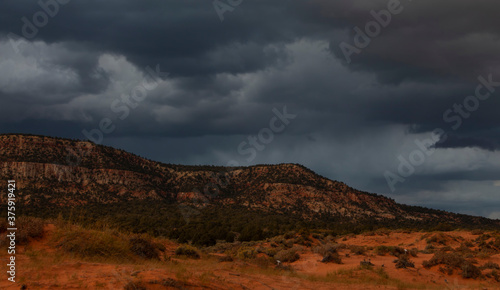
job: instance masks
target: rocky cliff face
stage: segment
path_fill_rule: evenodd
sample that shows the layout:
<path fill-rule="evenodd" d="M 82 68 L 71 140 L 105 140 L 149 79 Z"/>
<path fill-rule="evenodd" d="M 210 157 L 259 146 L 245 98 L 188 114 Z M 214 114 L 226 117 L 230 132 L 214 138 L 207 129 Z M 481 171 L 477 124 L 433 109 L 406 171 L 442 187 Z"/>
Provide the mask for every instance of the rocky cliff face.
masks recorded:
<path fill-rule="evenodd" d="M 402 206 L 385 197 L 356 190 L 340 182 L 329 180 L 300 165 L 293 164 L 265 165 L 233 168 L 209 166 L 185 166 L 159 163 L 113 148 L 94 144 L 90 142 L 30 135 L 11 135 L 0 135 L 0 180 L 5 183 L 9 179 L 16 179 L 18 188 L 18 200 L 27 204 L 67 206 L 87 204 L 93 202 L 110 203 L 136 199 L 165 200 L 175 203 L 186 203 L 194 206 L 239 204 L 254 209 L 269 210 L 280 212 L 292 212 L 307 218 L 313 218 L 326 215 L 339 216 L 354 220 L 358 218 L 395 219 L 425 219 L 438 217 L 451 220 L 458 219 L 458 215 L 442 212 Z"/>

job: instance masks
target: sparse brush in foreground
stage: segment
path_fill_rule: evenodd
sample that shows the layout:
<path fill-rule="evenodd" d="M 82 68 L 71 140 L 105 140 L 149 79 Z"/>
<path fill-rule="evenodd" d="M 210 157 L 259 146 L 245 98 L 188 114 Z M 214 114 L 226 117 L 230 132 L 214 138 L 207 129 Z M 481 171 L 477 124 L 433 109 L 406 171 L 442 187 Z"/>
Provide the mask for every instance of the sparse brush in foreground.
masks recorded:
<path fill-rule="evenodd" d="M 81 257 L 89 257 L 94 258 L 98 257 L 109 258 L 117 258 L 122 259 L 125 257 L 129 257 L 130 252 L 128 242 L 119 236 L 112 233 L 85 229 L 76 226 L 74 227 L 57 231 L 54 237 L 54 241 L 56 242 L 56 246 L 67 252 L 75 254 Z"/>
<path fill-rule="evenodd" d="M 321 262 L 325 263 L 329 263 L 331 262 L 339 264 L 343 264 L 340 256 L 338 253 L 338 249 L 345 247 L 345 245 L 341 244 L 335 244 L 327 243 L 327 244 L 314 247 L 312 251 L 323 256 Z"/>
<path fill-rule="evenodd" d="M 103 259 L 130 260 L 137 256 L 147 259 L 159 259 L 161 253 L 165 251 L 165 247 L 162 244 L 154 242 L 151 238 L 145 235 L 139 236 L 135 235 L 131 236 L 124 234 L 114 230 L 93 230 L 87 229 L 74 225 L 67 225 L 57 230 L 54 234 L 53 241 L 57 247 L 69 253 L 75 254 L 83 258 Z"/>
<path fill-rule="evenodd" d="M 463 256 L 458 253 L 452 252 L 448 253 L 446 252 L 440 251 L 436 252 L 432 258 L 423 262 L 423 266 L 426 268 L 430 268 L 436 265 L 443 265 L 447 268 L 440 268 L 441 272 L 446 272 L 451 275 L 454 271 L 459 269 L 462 271 L 461 275 L 465 278 L 478 278 L 481 274 L 481 270 L 472 263 L 474 262 L 470 260 L 466 260 Z"/>
<path fill-rule="evenodd" d="M 198 251 L 195 247 L 188 245 L 181 245 L 175 250 L 175 254 L 180 256 L 184 256 L 197 259 L 200 258 L 200 255 Z"/>

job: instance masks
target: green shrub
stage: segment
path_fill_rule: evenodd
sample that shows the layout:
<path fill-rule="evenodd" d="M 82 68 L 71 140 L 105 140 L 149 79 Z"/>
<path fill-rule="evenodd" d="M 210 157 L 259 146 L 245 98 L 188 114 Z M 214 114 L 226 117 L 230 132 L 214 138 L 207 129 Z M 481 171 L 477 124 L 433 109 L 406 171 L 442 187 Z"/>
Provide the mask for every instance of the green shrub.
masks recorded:
<path fill-rule="evenodd" d="M 238 249 L 237 256 L 238 258 L 243 260 L 248 259 L 253 259 L 257 256 L 257 252 L 256 251 L 253 247 L 240 247 L 242 248 Z"/>
<path fill-rule="evenodd" d="M 280 250 L 279 248 L 273 248 L 267 249 L 263 248 L 265 249 L 260 249 L 259 253 L 260 252 L 261 252 L 265 254 L 270 257 L 274 257 Z"/>
<path fill-rule="evenodd" d="M 175 251 L 175 255 L 182 256 L 184 256 L 192 258 L 197 259 L 201 257 L 198 251 L 195 247 L 188 245 L 180 245 Z"/>

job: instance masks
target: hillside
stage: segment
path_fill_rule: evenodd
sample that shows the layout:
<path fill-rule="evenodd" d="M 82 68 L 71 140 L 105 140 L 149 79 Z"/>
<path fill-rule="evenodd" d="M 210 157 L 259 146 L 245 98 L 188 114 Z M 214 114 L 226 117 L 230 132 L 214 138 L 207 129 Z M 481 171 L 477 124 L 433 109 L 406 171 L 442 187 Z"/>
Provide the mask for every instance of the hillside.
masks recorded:
<path fill-rule="evenodd" d="M 250 221 L 256 219 L 264 213 L 280 220 L 286 217 L 290 222 L 299 221 L 303 223 L 321 221 L 316 227 L 322 227 L 333 222 L 347 225 L 366 223 L 364 229 L 371 229 L 382 226 L 430 227 L 441 223 L 449 226 L 499 228 L 500 221 L 398 204 L 393 200 L 380 195 L 360 191 L 352 188 L 341 182 L 329 180 L 300 165 L 295 164 L 261 165 L 245 167 L 189 166 L 168 164 L 152 161 L 124 151 L 84 141 L 30 135 L 6 134 L 0 136 L 0 178 L 4 183 L 9 179 L 15 179 L 17 183 L 18 202 L 24 204 L 21 210 L 29 214 L 36 215 L 48 210 L 53 213 L 74 208 L 84 209 L 86 217 L 99 219 L 106 215 L 110 220 L 125 209 L 132 215 L 141 215 L 141 210 L 155 210 L 154 223 L 161 223 L 162 216 L 173 225 L 182 218 L 186 224 L 197 218 L 204 219 L 204 215 L 220 215 L 221 211 L 229 215 L 237 215 L 249 208 L 258 215 L 254 217 L 251 213 L 243 212 Z"/>

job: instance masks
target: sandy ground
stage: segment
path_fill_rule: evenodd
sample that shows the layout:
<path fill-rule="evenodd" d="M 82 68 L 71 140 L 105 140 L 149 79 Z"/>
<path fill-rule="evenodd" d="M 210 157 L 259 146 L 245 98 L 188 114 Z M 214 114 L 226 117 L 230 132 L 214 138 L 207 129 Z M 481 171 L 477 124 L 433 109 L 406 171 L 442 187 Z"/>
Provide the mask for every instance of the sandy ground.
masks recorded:
<path fill-rule="evenodd" d="M 312 252 L 310 248 L 303 248 L 298 261 L 289 264 L 294 268 L 293 272 L 275 269 L 273 266 L 265 268 L 249 261 L 220 262 L 215 255 L 203 255 L 202 259 L 172 258 L 168 261 L 145 261 L 135 264 L 106 263 L 84 262 L 54 249 L 49 241 L 55 226 L 51 225 L 46 227 L 46 234 L 44 238 L 19 249 L 21 253 L 17 255 L 17 283 L 8 282 L 5 274 L 0 283 L 0 289 L 20 289 L 24 285 L 29 289 L 123 289 L 127 285 L 135 285 L 128 289 L 316 289 L 481 289 L 500 289 L 500 283 L 491 279 L 475 280 L 462 278 L 459 274 L 449 275 L 439 272 L 437 267 L 426 269 L 422 267 L 422 262 L 431 258 L 433 254 L 419 254 L 411 259 L 415 264 L 415 268 L 396 269 L 393 261 L 395 257 L 390 255 L 380 256 L 369 251 L 364 255 L 354 255 L 347 249 L 340 250 L 343 264 L 321 263 L 321 256 Z M 423 249 L 427 244 L 422 232 L 412 233 L 392 232 L 388 235 L 352 236 L 337 239 L 338 243 L 371 247 L 381 245 Z M 461 242 L 478 238 L 468 232 L 456 231 L 445 233 L 451 237 L 447 245 L 457 248 Z M 369 259 L 376 266 L 371 270 L 359 269 L 360 261 Z M 490 260 L 500 265 L 500 255 L 495 255 L 484 260 L 478 259 L 479 266 Z M 168 255 L 172 255 L 177 245 L 172 242 L 166 244 Z M 1 263 L 5 265 L 7 261 L 6 251 L 2 250 Z"/>

